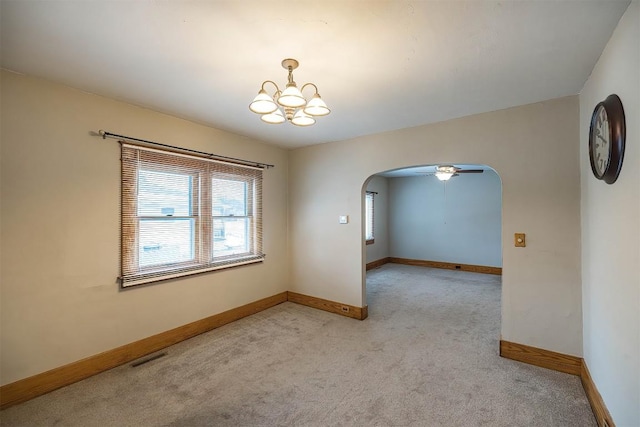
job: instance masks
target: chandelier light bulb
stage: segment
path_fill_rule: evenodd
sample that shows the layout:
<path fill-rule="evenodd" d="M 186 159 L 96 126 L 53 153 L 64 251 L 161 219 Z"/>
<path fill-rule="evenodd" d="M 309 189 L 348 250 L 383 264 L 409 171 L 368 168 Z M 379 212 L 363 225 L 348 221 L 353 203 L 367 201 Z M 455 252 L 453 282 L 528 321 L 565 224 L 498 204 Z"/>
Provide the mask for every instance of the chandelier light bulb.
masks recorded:
<path fill-rule="evenodd" d="M 295 84 L 288 84 L 288 85 L 279 97 L 277 101 L 279 104 L 285 107 L 298 108 L 306 105 L 306 101 L 302 94 Z"/>
<path fill-rule="evenodd" d="M 277 110 L 277 105 L 274 101 L 272 97 L 268 95 L 264 89 L 261 89 L 248 108 L 255 113 L 260 114 L 266 114 L 271 113 Z"/>
<path fill-rule="evenodd" d="M 268 114 L 265 114 L 261 116 L 261 120 L 267 123 L 272 124 L 279 124 L 285 122 L 286 120 L 280 109 L 275 109 L 277 110 L 273 112 Z"/>
<path fill-rule="evenodd" d="M 331 112 L 324 101 L 323 101 L 318 93 L 315 93 L 311 100 L 309 101 L 304 109 L 304 112 L 309 115 L 316 116 L 322 116 L 327 115 Z"/>
<path fill-rule="evenodd" d="M 301 126 L 309 126 L 315 124 L 316 120 L 311 116 L 307 114 L 301 109 L 296 112 L 292 120 L 291 121 L 294 125 Z"/>

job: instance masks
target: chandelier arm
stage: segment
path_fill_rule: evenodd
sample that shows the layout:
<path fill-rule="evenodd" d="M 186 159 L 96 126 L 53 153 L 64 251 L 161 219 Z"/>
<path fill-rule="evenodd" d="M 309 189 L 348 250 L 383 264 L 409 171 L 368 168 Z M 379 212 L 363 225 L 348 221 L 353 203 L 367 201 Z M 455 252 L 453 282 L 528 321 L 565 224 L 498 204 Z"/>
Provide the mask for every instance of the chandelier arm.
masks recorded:
<path fill-rule="evenodd" d="M 275 82 L 268 80 L 267 80 L 262 83 L 261 89 L 266 91 L 265 86 L 268 83 L 270 83 L 274 85 L 276 89 L 276 94 L 281 92 L 278 86 Z"/>
<path fill-rule="evenodd" d="M 316 85 L 312 83 L 306 83 L 301 87 L 300 91 L 302 92 L 305 88 L 307 86 L 313 86 L 313 87 L 315 90 L 315 94 L 319 94 L 318 91 L 318 89 Z"/>

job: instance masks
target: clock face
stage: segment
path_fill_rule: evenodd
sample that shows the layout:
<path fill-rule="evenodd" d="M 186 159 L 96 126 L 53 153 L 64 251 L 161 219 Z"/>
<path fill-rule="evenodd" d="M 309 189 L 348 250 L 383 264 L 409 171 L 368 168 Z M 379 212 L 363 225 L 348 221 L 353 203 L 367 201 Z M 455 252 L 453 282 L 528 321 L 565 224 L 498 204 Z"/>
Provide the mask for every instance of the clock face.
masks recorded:
<path fill-rule="evenodd" d="M 609 122 L 604 105 L 600 105 L 595 114 L 592 138 L 593 138 L 591 150 L 595 171 L 599 177 L 603 176 L 609 165 L 611 147 Z"/>

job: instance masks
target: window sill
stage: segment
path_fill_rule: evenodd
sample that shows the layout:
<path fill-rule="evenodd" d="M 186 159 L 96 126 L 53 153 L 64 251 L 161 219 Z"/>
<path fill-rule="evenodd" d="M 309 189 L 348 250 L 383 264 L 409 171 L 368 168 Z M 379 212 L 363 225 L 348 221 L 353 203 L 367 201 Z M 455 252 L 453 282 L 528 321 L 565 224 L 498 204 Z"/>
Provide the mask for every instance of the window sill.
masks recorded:
<path fill-rule="evenodd" d="M 215 271 L 251 264 L 260 263 L 264 261 L 264 256 L 258 258 L 254 257 L 248 257 L 244 259 L 240 258 L 233 262 L 229 262 L 202 268 L 201 266 L 191 269 L 187 269 L 175 271 L 157 271 L 153 273 L 141 274 L 119 278 L 121 288 L 123 289 L 177 278 Z"/>

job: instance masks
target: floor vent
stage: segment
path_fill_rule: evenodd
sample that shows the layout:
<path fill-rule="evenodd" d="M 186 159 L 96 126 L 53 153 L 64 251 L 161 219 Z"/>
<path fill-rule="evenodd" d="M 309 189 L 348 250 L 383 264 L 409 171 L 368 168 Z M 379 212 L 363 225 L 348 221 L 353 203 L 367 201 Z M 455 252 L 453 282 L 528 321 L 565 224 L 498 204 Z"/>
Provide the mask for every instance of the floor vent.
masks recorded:
<path fill-rule="evenodd" d="M 137 367 L 139 366 L 147 363 L 160 358 L 166 356 L 167 352 L 163 352 L 163 353 L 156 354 L 152 356 L 142 359 L 139 360 L 131 364 L 131 367 Z"/>

